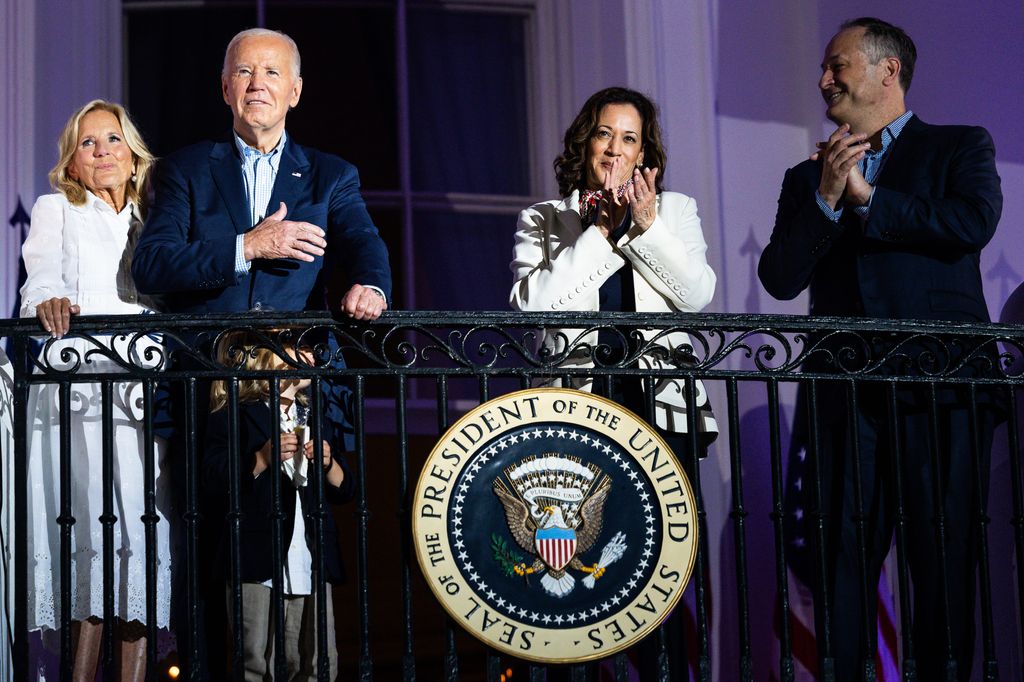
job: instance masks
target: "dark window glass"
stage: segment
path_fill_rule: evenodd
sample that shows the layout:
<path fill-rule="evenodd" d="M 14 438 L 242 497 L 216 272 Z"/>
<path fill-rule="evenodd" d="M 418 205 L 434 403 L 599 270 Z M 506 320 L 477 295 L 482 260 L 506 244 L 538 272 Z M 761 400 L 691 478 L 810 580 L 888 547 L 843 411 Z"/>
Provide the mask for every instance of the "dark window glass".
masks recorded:
<path fill-rule="evenodd" d="M 225 7 L 139 9 L 125 13 L 124 20 L 127 34 L 126 105 L 154 154 L 162 156 L 189 144 L 227 134 L 231 126 L 231 114 L 223 99 L 220 80 L 225 47 L 233 35 L 243 28 L 255 25 L 256 16 L 253 8 Z"/>
<path fill-rule="evenodd" d="M 370 206 L 368 210 L 375 225 L 378 229 L 387 247 L 392 271 L 392 294 L 388 301 L 389 310 L 404 307 L 402 298 L 405 285 L 405 270 L 401 265 L 402 248 L 401 227 L 401 212 L 396 209 L 377 208 Z M 331 272 L 328 281 L 328 295 L 331 301 L 331 308 L 336 310 L 338 304 L 349 287 L 353 284 L 343 279 L 345 273 L 337 272 Z"/>
<path fill-rule="evenodd" d="M 267 5 L 266 28 L 284 31 L 298 43 L 302 59 L 303 92 L 299 105 L 288 117 L 288 131 L 299 143 L 341 156 L 358 167 L 363 187 L 370 189 L 393 189 L 398 188 L 397 119 L 394 10 L 387 8 L 304 5 L 282 2 Z"/>
<path fill-rule="evenodd" d="M 512 251 L 515 223 L 515 215 L 494 215 L 419 211 L 414 213 L 416 254 L 430 254 L 416 262 L 416 308 L 426 310 L 507 310 L 512 281 L 509 266 Z"/>
<path fill-rule="evenodd" d="M 438 9 L 410 8 L 408 26 L 410 86 L 411 169 L 413 190 L 426 191 L 529 195 L 527 116 L 524 38 L 526 20 L 520 15 L 447 11 Z"/>
<path fill-rule="evenodd" d="M 267 8 L 266 27 L 288 33 L 297 42 L 302 58 L 303 93 L 298 107 L 288 115 L 287 130 L 296 142 L 342 156 L 358 167 L 364 188 L 393 189 L 398 186 L 396 127 L 395 33 L 393 9 L 374 7 L 300 6 L 273 3 Z M 220 81 L 224 50 L 236 32 L 256 25 L 255 5 L 250 7 L 154 8 L 139 7 L 125 12 L 128 41 L 127 86 L 129 108 L 154 152 L 160 157 L 196 141 L 224 136 L 231 128 L 231 112 L 223 100 Z M 181 36 L 188 36 L 188 47 L 183 47 Z"/>

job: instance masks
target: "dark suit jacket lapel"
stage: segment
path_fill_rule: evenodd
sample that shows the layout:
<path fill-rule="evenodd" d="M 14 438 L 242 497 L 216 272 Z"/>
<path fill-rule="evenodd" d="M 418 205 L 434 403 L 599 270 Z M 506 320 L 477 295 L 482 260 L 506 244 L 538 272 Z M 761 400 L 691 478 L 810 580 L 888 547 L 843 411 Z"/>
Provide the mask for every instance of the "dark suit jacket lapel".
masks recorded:
<path fill-rule="evenodd" d="M 271 197 L 267 210 L 269 214 L 277 210 L 281 202 L 285 203 L 289 215 L 298 205 L 300 200 L 307 197 L 310 179 L 309 174 L 309 163 L 307 158 L 300 147 L 292 142 L 290 135 L 286 141 Z"/>
<path fill-rule="evenodd" d="M 917 145 L 917 138 L 919 134 L 926 126 L 915 114 L 908 121 L 904 128 L 894 142 L 892 148 L 876 182 L 886 187 L 897 188 L 902 188 L 904 179 L 911 177 L 914 167 L 920 165 L 923 160 L 914 150 Z"/>
<path fill-rule="evenodd" d="M 245 192 L 240 162 L 235 149 L 233 140 L 216 142 L 209 157 L 212 175 L 218 191 L 235 228 L 236 234 L 241 234 L 246 232 L 252 227 L 250 217 L 248 202 Z"/>

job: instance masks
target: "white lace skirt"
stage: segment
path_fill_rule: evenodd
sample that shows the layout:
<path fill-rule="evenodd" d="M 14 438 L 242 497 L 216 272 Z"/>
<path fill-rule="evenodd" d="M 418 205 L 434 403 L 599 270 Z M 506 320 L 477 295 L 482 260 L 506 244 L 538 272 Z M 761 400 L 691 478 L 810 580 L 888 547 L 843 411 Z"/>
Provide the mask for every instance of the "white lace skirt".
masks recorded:
<path fill-rule="evenodd" d="M 60 621 L 60 566 L 61 528 L 57 521 L 61 508 L 59 388 L 56 384 L 44 384 L 31 387 L 28 409 L 28 537 L 29 567 L 28 628 L 58 628 Z M 71 528 L 71 619 L 103 618 L 103 526 L 102 401 L 100 383 L 74 383 L 71 387 L 70 416 L 70 478 L 71 512 L 76 521 Z M 114 614 L 121 619 L 146 622 L 146 554 L 144 514 L 144 430 L 142 422 L 142 384 L 135 382 L 120 382 L 113 384 L 113 474 L 111 485 L 113 500 L 113 586 Z M 160 519 L 155 526 L 156 578 L 156 626 L 166 627 L 169 619 L 170 587 L 171 491 L 165 465 L 166 443 L 159 438 L 154 442 L 156 512 Z M 80 339 L 69 339 L 50 346 L 49 357 L 55 361 L 61 349 L 82 353 L 96 346 Z M 80 372 L 116 371 L 112 360 L 95 357 Z"/>

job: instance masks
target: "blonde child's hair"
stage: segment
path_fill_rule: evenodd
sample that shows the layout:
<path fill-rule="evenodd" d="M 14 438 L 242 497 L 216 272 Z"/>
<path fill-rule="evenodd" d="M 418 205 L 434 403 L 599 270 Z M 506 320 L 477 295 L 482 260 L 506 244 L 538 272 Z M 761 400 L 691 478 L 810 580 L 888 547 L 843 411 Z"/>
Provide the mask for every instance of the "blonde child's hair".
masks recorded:
<path fill-rule="evenodd" d="M 235 331 L 224 335 L 219 341 L 216 356 L 217 362 L 223 366 L 252 371 L 268 371 L 286 367 L 287 363 L 273 350 L 267 347 L 267 338 L 257 339 L 253 332 Z M 266 401 L 270 398 L 270 384 L 268 379 L 240 378 L 238 382 L 238 400 L 239 404 Z M 215 412 L 226 406 L 228 401 L 228 381 L 216 380 L 211 384 L 210 401 L 210 411 Z M 295 354 L 295 346 L 278 337 L 285 352 Z M 300 404 L 305 405 L 308 397 L 302 392 L 295 397 Z M 279 330 L 266 331 L 266 337 L 272 338 Z"/>

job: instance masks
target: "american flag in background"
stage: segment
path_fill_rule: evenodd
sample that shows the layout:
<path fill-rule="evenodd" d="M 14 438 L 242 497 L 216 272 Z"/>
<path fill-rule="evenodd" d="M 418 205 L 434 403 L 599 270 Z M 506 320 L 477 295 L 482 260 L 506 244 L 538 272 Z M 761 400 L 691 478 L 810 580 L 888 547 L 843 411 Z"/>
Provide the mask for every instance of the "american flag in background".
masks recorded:
<path fill-rule="evenodd" d="M 671 639 L 666 643 L 671 647 L 685 646 L 686 660 L 682 663 L 670 668 L 670 679 L 679 682 L 696 682 L 699 678 L 699 646 L 697 636 L 697 627 L 692 596 L 692 589 L 688 589 L 685 597 L 676 605 L 676 611 L 683 620 L 683 643 Z M 638 646 L 635 646 L 626 653 L 626 679 L 630 682 L 644 682 L 641 678 L 641 658 L 643 654 Z M 602 660 L 598 665 L 598 682 L 614 682 L 618 679 L 616 667 L 617 657 L 611 657 Z M 656 632 L 648 636 L 654 638 L 658 636 Z M 723 676 L 719 679 L 729 679 Z"/>
<path fill-rule="evenodd" d="M 806 394 L 801 384 L 797 396 L 792 434 L 787 460 L 785 495 L 785 518 L 784 522 L 790 603 L 789 621 L 790 637 L 796 680 L 809 682 L 818 679 L 818 658 L 814 618 L 813 587 L 815 582 L 812 529 L 807 521 L 808 496 L 810 492 L 808 461 L 807 463 Z M 898 653 L 898 624 L 895 603 L 886 567 L 884 565 L 878 586 L 878 606 L 876 671 L 879 682 L 899 682 Z M 777 604 L 774 624 L 777 647 L 779 642 L 781 622 Z M 773 672 L 772 680 L 777 680 L 777 672 Z"/>

